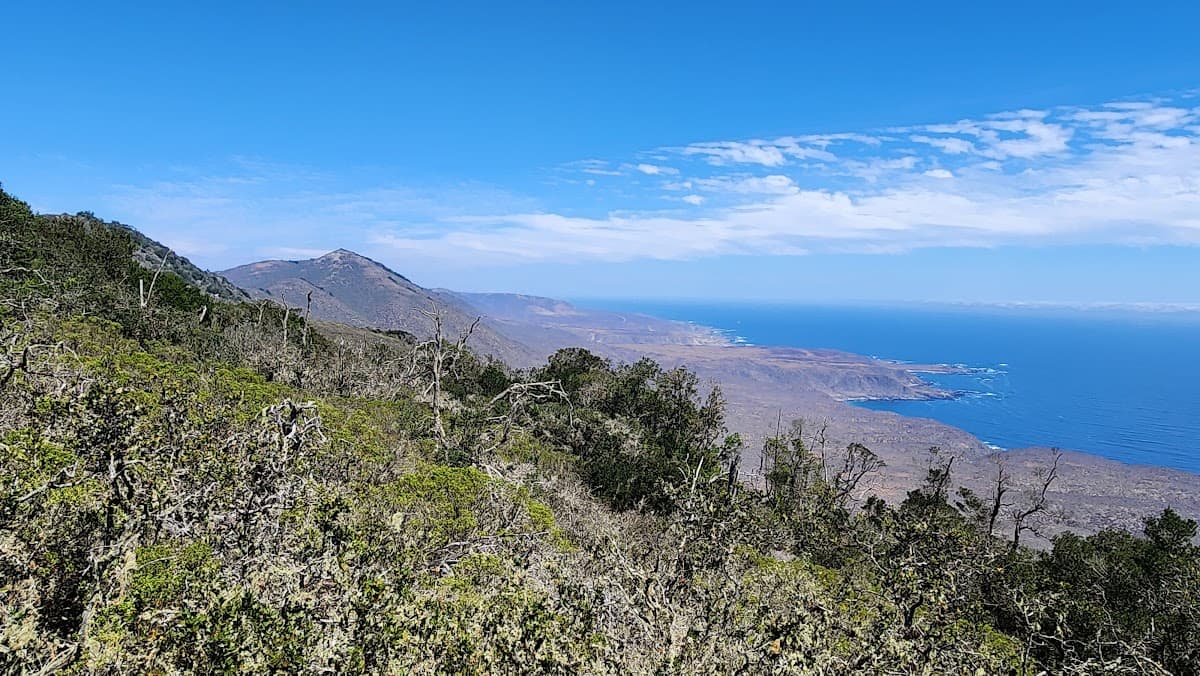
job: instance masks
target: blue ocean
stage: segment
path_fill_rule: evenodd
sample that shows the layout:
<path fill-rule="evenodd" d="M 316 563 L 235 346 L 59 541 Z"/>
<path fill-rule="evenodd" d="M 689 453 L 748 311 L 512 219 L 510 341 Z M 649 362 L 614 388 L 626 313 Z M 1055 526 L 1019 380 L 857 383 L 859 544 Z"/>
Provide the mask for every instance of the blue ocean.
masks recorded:
<path fill-rule="evenodd" d="M 858 404 L 870 408 L 935 419 L 968 431 L 987 443 L 1005 450 L 1029 446 L 1053 446 L 1092 453 L 1117 460 L 1200 472 L 1200 314 L 997 308 L 916 305 L 890 307 L 606 301 L 589 300 L 579 304 L 614 310 L 635 311 L 719 328 L 741 342 L 762 345 L 832 348 L 902 362 L 962 365 L 971 369 L 969 375 L 921 376 L 960 395 L 954 399 L 933 401 L 871 401 Z"/>

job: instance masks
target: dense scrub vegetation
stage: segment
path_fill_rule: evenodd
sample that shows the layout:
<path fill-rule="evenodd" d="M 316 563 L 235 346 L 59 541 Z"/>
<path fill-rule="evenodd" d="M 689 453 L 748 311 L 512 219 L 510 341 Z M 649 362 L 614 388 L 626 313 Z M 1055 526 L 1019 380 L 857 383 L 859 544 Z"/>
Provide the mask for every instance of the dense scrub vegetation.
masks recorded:
<path fill-rule="evenodd" d="M 1200 553 L 1193 543 L 1197 525 L 1168 511 L 1146 520 L 1145 532 L 1060 537 L 1043 553 L 996 536 L 988 497 L 952 492 L 952 460 L 931 452 L 928 481 L 898 506 L 860 497 L 860 480 L 882 466 L 865 446 L 820 454 L 803 426 L 780 431 L 766 442 L 763 486 L 744 486 L 733 469 L 742 441 L 724 430 L 720 391 L 706 393 L 692 374 L 643 361 L 617 367 L 583 350 L 562 350 L 542 368 L 520 373 L 470 354 L 456 335 L 420 343 L 407 336 L 344 331 L 327 335 L 297 312 L 275 306 L 221 303 L 172 274 L 134 266 L 131 235 L 89 218 L 45 219 L 0 191 L 0 667 L 5 673 L 231 671 L 650 673 L 732 672 L 879 673 L 1198 673 L 1200 667 Z"/>

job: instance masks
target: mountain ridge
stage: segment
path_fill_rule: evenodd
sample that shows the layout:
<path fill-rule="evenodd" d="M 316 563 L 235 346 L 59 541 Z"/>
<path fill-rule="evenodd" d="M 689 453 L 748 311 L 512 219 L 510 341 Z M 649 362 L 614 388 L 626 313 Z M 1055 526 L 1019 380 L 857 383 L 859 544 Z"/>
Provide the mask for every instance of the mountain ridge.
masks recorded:
<path fill-rule="evenodd" d="M 379 262 L 347 249 L 340 248 L 315 258 L 303 260 L 271 260 L 254 262 L 222 271 L 222 275 L 257 299 L 270 298 L 294 307 L 306 307 L 310 301 L 313 316 L 320 319 L 385 330 L 402 330 L 417 336 L 428 337 L 432 334 L 432 322 L 425 312 L 441 312 L 444 338 L 465 334 L 482 314 L 457 297 L 424 288 Z M 510 337 L 486 320 L 480 320 L 468 342 L 476 350 L 517 366 L 532 366 L 545 357 L 542 352 Z"/>
<path fill-rule="evenodd" d="M 73 214 L 45 215 L 46 218 L 57 221 L 78 223 L 86 227 L 102 227 L 127 234 L 133 241 L 134 247 L 133 260 L 148 270 L 155 271 L 161 268 L 176 275 L 215 299 L 232 302 L 248 301 L 250 296 L 223 276 L 200 268 L 165 244 L 155 240 L 134 227 L 117 221 L 106 221 L 97 217 L 91 212 L 84 211 Z"/>

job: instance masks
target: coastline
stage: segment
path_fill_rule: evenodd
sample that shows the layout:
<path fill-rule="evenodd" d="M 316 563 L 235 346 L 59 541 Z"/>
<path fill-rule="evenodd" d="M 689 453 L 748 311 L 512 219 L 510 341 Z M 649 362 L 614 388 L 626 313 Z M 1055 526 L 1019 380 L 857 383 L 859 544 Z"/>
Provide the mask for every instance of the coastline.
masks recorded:
<path fill-rule="evenodd" d="M 726 340 L 721 345 L 629 344 L 614 346 L 622 353 L 650 357 L 667 367 L 687 366 L 706 382 L 720 385 L 728 402 L 728 424 L 748 443 L 740 465 L 745 478 L 755 481 L 759 447 L 778 419 L 801 419 L 818 426 L 832 449 L 843 448 L 850 443 L 862 443 L 883 458 L 887 468 L 868 488 L 885 499 L 899 501 L 923 480 L 930 446 L 956 456 L 954 483 L 986 495 L 998 461 L 1006 463 L 1016 488 L 1035 484 L 1052 461 L 1054 449 L 1036 445 L 1008 447 L 986 442 L 967 430 L 932 418 L 917 417 L 860 405 L 872 401 L 951 401 L 969 396 L 971 392 L 948 389 L 921 376 L 991 374 L 999 371 L 960 364 L 924 364 L 885 359 L 836 350 L 741 344 Z M 1200 519 L 1200 496 L 1193 488 L 1200 474 L 1186 470 L 1143 463 L 1129 463 L 1084 450 L 1063 449 L 1058 478 L 1049 496 L 1061 518 L 1044 526 L 1042 545 L 1059 532 L 1093 533 L 1108 527 L 1140 532 L 1143 519 L 1169 506 L 1188 518 Z"/>
<path fill-rule="evenodd" d="M 995 447 L 1008 448 L 1048 445 L 1077 449 L 1126 463 L 1158 465 L 1200 474 L 1200 459 L 1193 450 L 1200 428 L 1186 412 L 1200 405 L 1197 389 L 1191 386 L 1200 375 L 1188 362 L 1200 323 L 1139 322 L 1144 313 L 1132 314 L 1118 321 L 1080 312 L 1066 316 L 984 312 L 926 313 L 926 305 L 860 307 L 740 304 L 647 304 L 626 306 L 709 323 L 754 339 L 756 345 L 826 345 L 894 364 L 921 378 L 925 386 L 901 392 L 838 392 L 837 398 L 878 410 L 891 410 L 903 415 L 934 418 L 982 437 Z M 955 403 L 925 405 L 924 401 Z"/>
<path fill-rule="evenodd" d="M 744 443 L 739 470 L 744 481 L 760 484 L 759 457 L 764 439 L 775 431 L 779 421 L 804 420 L 807 440 L 836 454 L 853 442 L 869 447 L 887 466 L 861 491 L 897 503 L 926 479 L 931 446 L 955 457 L 953 482 L 982 495 L 988 494 L 998 459 L 1008 463 L 1015 496 L 1026 486 L 1036 485 L 1053 458 L 1049 450 L 1035 444 L 1009 445 L 986 443 L 966 429 L 928 417 L 907 415 L 862 405 L 868 402 L 937 402 L 968 398 L 972 392 L 935 383 L 932 377 L 1000 374 L 1007 364 L 981 368 L 962 363 L 927 363 L 867 356 L 874 352 L 752 344 L 741 329 L 723 329 L 702 321 L 703 312 L 688 316 L 655 308 L 614 310 L 580 307 L 554 299 L 504 294 L 461 294 L 501 332 L 536 348 L 545 358 L 560 348 L 578 346 L 617 362 L 631 363 L 645 356 L 665 368 L 686 367 L 697 375 L 704 389 L 719 386 L 725 399 L 727 429 L 740 435 Z M 1194 492 L 1197 474 L 1182 470 L 1127 464 L 1098 454 L 1071 452 L 1062 466 L 1050 500 L 1063 519 L 1045 526 L 1046 537 L 1065 531 L 1088 533 L 1115 526 L 1139 533 L 1142 519 L 1169 506 L 1187 517 L 1200 519 L 1200 495 Z M 811 312 L 790 311 L 782 315 L 801 336 L 816 318 Z M 891 327 L 877 322 L 857 331 L 887 331 Z"/>

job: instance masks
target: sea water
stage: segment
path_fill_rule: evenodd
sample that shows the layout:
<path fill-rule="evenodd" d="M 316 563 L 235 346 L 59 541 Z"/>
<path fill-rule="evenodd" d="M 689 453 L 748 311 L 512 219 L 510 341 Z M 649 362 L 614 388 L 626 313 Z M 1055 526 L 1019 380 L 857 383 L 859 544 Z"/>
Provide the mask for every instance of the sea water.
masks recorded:
<path fill-rule="evenodd" d="M 887 307 L 725 303 L 593 301 L 579 303 L 612 310 L 633 311 L 719 328 L 736 341 L 753 344 L 837 349 L 901 362 L 960 365 L 970 371 L 962 375 L 920 375 L 959 396 L 949 400 L 856 402 L 868 408 L 933 419 L 964 429 L 994 447 L 1008 449 L 1032 446 L 1052 446 L 1091 453 L 1126 462 L 1161 466 L 1200 472 L 1200 313 L 937 306 L 920 305 Z"/>

